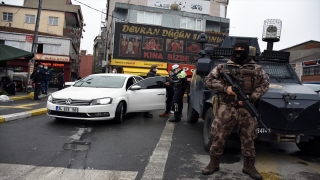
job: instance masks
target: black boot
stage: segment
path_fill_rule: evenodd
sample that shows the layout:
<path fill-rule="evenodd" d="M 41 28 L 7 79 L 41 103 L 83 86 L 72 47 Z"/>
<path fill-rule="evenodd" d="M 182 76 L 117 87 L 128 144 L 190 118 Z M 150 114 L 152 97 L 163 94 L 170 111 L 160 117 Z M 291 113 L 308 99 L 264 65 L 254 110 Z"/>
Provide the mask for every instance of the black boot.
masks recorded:
<path fill-rule="evenodd" d="M 219 156 L 216 156 L 210 155 L 210 161 L 208 165 L 202 170 L 202 174 L 205 175 L 209 175 L 219 170 L 220 159 Z"/>
<path fill-rule="evenodd" d="M 169 120 L 171 122 L 177 122 L 181 121 L 181 114 L 180 116 L 181 113 L 174 112 L 174 116 L 173 117 L 169 117 L 168 121 Z"/>
<path fill-rule="evenodd" d="M 262 176 L 261 175 L 256 169 L 254 166 L 255 162 L 255 158 L 253 157 L 244 157 L 244 166 L 242 170 L 243 173 L 247 174 L 253 179 L 258 180 L 262 180 Z"/>

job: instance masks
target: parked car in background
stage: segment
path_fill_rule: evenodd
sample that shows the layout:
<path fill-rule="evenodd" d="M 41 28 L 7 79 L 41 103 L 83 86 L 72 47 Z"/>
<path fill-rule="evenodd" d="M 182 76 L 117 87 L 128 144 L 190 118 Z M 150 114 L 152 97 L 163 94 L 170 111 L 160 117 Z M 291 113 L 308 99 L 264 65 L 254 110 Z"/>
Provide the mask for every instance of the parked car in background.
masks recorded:
<path fill-rule="evenodd" d="M 304 85 L 310 88 L 319 94 L 320 94 L 320 84 L 308 84 L 304 83 L 303 85 Z"/>
<path fill-rule="evenodd" d="M 48 97 L 47 104 L 47 115 L 60 119 L 102 120 L 114 120 L 118 123 L 121 123 L 125 114 L 135 112 L 148 112 L 154 110 L 165 110 L 166 90 L 165 86 L 166 78 L 167 77 L 161 76 L 152 77 L 144 79 L 139 76 L 124 74 L 111 74 L 96 74 L 90 75 L 80 80 L 69 87 L 53 93 Z"/>

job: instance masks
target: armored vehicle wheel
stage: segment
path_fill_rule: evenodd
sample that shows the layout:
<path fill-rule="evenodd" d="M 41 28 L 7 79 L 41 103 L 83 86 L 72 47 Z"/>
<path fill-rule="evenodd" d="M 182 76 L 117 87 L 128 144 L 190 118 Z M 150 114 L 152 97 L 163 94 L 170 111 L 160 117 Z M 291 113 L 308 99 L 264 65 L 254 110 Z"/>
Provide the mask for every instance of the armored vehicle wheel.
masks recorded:
<path fill-rule="evenodd" d="M 188 104 L 187 117 L 187 121 L 190 123 L 197 123 L 199 118 L 199 113 L 193 109 L 191 105 L 190 104 L 189 102 Z"/>
<path fill-rule="evenodd" d="M 214 119 L 213 109 L 211 106 L 207 111 L 205 116 L 203 129 L 204 141 L 204 147 L 206 151 L 209 151 L 213 141 L 213 138 L 211 134 L 211 126 Z"/>
<path fill-rule="evenodd" d="M 297 143 L 298 148 L 303 152 L 310 155 L 320 155 L 320 137 L 316 137 L 308 142 L 303 142 Z"/>

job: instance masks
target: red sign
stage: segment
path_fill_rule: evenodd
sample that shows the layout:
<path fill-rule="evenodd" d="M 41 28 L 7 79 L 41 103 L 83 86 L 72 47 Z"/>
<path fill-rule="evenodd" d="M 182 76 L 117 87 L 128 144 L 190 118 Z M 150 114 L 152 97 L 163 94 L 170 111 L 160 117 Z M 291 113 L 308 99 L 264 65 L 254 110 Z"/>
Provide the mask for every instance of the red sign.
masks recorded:
<path fill-rule="evenodd" d="M 69 62 L 70 58 L 67 56 L 62 56 L 48 55 L 40 54 L 36 54 L 35 57 L 35 59 L 40 60 L 55 61 Z"/>
<path fill-rule="evenodd" d="M 27 42 L 31 42 L 32 44 L 34 37 L 33 35 L 26 35 L 26 37 L 25 41 Z"/>
<path fill-rule="evenodd" d="M 186 73 L 188 76 L 192 76 L 193 74 L 194 69 L 194 65 L 188 64 L 179 64 L 181 69 L 183 69 Z M 173 67 L 174 63 L 168 63 L 168 68 L 167 70 L 168 72 L 172 70 L 172 65 Z"/>
<path fill-rule="evenodd" d="M 60 63 L 51 63 L 43 62 L 41 63 L 45 66 L 52 67 L 50 66 L 57 67 L 64 67 L 64 64 Z"/>

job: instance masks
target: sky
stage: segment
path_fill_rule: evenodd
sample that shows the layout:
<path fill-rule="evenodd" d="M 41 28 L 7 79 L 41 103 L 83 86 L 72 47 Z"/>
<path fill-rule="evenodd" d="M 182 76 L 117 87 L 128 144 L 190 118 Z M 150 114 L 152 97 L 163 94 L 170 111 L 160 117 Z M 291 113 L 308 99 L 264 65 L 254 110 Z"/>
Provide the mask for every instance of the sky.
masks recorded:
<path fill-rule="evenodd" d="M 229 3 L 227 11 L 227 18 L 230 19 L 230 36 L 254 37 L 258 37 L 261 51 L 267 48 L 267 43 L 262 41 L 263 24 L 266 19 L 280 19 L 282 22 L 282 27 L 280 41 L 275 43 L 273 47 L 275 50 L 279 50 L 296 45 L 297 44 L 312 40 L 320 41 L 320 0 L 229 0 Z M 91 55 L 93 51 L 93 40 L 100 33 L 101 21 L 101 13 L 96 11 L 73 0 L 72 1 L 73 4 L 80 5 L 84 16 L 85 30 L 81 44 L 81 49 L 86 50 Z M 101 11 L 106 7 L 107 0 L 76 0 Z M 23 0 L 1 0 L 8 4 L 23 5 Z"/>

